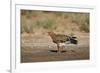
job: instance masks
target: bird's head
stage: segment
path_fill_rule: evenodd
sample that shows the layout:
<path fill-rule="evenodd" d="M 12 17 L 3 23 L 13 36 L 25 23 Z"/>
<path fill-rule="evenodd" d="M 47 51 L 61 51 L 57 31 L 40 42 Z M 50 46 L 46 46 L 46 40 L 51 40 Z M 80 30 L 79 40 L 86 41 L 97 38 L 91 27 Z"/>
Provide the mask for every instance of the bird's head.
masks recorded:
<path fill-rule="evenodd" d="M 51 31 L 47 33 L 49 34 L 50 35 L 56 34 L 55 33 Z"/>

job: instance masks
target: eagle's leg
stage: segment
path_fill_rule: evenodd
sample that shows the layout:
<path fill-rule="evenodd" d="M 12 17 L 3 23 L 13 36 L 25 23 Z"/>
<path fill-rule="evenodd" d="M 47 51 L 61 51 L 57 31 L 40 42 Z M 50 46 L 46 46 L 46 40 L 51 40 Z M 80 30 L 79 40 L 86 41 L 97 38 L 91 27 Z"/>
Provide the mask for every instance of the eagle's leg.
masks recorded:
<path fill-rule="evenodd" d="M 64 46 L 61 46 L 61 52 L 64 50 Z"/>
<path fill-rule="evenodd" d="M 60 48 L 59 43 L 57 43 L 57 47 L 58 51 L 56 52 L 60 53 Z"/>
<path fill-rule="evenodd" d="M 64 52 L 65 45 L 63 45 L 61 49 L 61 52 Z"/>
<path fill-rule="evenodd" d="M 59 43 L 61 48 L 60 51 L 61 52 L 63 52 L 65 47 L 65 43 Z"/>

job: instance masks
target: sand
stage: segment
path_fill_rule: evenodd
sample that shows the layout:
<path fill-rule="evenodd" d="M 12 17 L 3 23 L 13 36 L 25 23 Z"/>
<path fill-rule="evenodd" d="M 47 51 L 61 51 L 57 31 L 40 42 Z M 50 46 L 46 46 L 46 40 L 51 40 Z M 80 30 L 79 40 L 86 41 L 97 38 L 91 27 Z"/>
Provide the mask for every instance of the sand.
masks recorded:
<path fill-rule="evenodd" d="M 57 52 L 57 49 L 56 44 L 53 43 L 51 38 L 47 35 L 41 35 L 37 34 L 39 35 L 21 35 L 21 63 L 25 63 L 36 62 L 43 62 L 58 61 L 65 61 L 74 60 L 72 61 L 77 60 L 89 60 L 90 55 L 88 54 L 90 54 L 89 43 L 89 38 L 88 34 L 80 34 L 82 35 L 78 37 L 78 44 L 76 45 L 70 44 L 66 44 L 64 51 L 60 53 Z"/>

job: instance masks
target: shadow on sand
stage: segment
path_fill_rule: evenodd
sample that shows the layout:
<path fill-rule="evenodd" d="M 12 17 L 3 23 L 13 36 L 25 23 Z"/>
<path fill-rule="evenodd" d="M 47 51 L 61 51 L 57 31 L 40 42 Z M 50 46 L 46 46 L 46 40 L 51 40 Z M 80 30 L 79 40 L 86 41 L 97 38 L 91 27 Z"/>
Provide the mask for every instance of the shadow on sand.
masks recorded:
<path fill-rule="evenodd" d="M 57 50 L 48 50 L 51 52 L 57 53 L 59 51 Z M 62 53 L 66 52 L 68 51 L 64 50 L 62 51 L 60 52 Z"/>

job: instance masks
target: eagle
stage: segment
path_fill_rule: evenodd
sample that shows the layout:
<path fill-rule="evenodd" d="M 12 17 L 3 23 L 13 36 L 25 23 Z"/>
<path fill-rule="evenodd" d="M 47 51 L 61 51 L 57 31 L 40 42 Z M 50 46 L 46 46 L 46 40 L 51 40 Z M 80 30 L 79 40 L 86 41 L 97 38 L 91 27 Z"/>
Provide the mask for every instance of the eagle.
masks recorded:
<path fill-rule="evenodd" d="M 57 52 L 61 53 L 62 52 L 63 52 L 64 47 L 65 49 L 66 42 L 69 42 L 71 44 L 77 44 L 78 42 L 77 37 L 65 35 L 66 34 L 57 34 L 53 32 L 48 32 L 48 33 L 52 40 L 52 42 L 56 44 L 57 46 Z"/>

